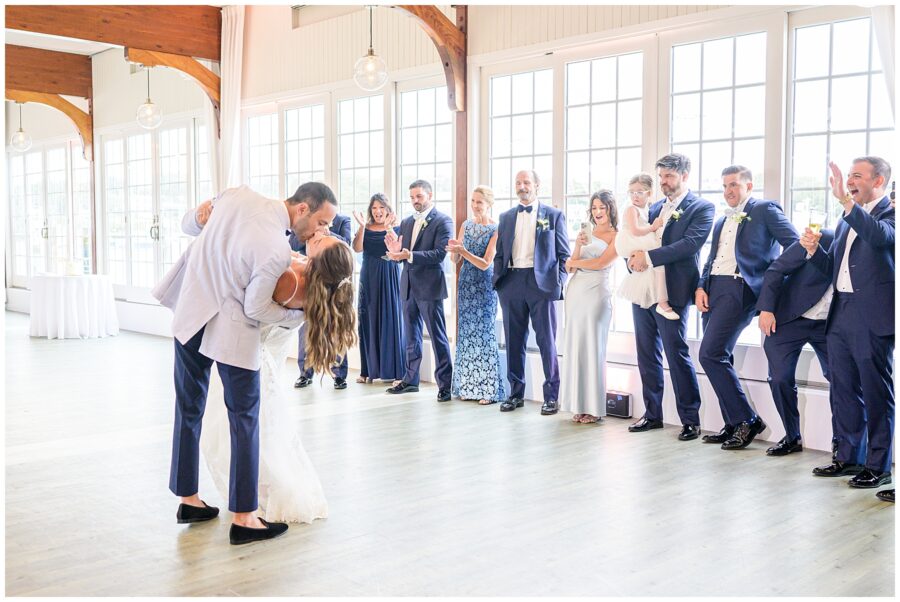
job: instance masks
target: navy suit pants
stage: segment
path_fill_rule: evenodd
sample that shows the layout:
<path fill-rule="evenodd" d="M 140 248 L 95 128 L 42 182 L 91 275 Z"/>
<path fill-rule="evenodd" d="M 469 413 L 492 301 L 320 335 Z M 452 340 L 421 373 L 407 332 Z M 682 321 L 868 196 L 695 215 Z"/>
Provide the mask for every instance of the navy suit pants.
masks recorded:
<path fill-rule="evenodd" d="M 175 339 L 175 356 L 174 379 L 176 398 L 172 456 L 169 487 L 175 495 L 187 497 L 198 493 L 199 463 L 199 443 L 203 416 L 207 399 L 208 387 L 213 360 L 200 353 L 199 349 L 205 326 L 184 345 Z M 224 402 L 227 408 L 231 435 L 231 453 L 229 495 L 229 512 L 252 512 L 258 510 L 259 424 L 260 381 L 259 372 L 216 362 L 224 388 Z"/>
<path fill-rule="evenodd" d="M 774 403 L 784 425 L 786 437 L 790 440 L 801 439 L 800 421 L 796 380 L 796 370 L 802 349 L 806 343 L 810 344 L 815 352 L 825 377 L 830 381 L 826 340 L 825 320 L 812 320 L 800 317 L 785 324 L 776 323 L 776 331 L 771 335 L 766 337 L 763 344 L 768 364 L 768 380 Z M 833 417 L 833 395 L 830 399 Z M 832 428 L 834 433 L 834 421 L 832 417 Z"/>
<path fill-rule="evenodd" d="M 866 313 L 852 294 L 835 293 L 827 337 L 827 342 L 832 388 L 834 397 L 833 404 L 838 440 L 837 461 L 853 463 L 864 463 L 867 468 L 877 472 L 891 471 L 894 418 L 894 399 L 892 375 L 894 336 L 879 336 L 868 330 Z M 885 311 L 893 311 L 889 306 Z"/>
<path fill-rule="evenodd" d="M 446 332 L 443 300 L 419 300 L 409 298 L 403 301 L 403 315 L 406 346 L 407 368 L 403 381 L 409 384 L 418 386 L 420 379 L 420 366 L 422 359 L 423 329 L 423 321 L 428 330 L 436 362 L 434 375 L 439 388 L 450 388 L 452 379 L 452 367 L 450 347 Z"/>
<path fill-rule="evenodd" d="M 717 396 L 725 423 L 730 426 L 750 421 L 756 417 L 756 413 L 749 403 L 734 368 L 733 350 L 742 331 L 749 325 L 755 313 L 756 297 L 743 279 L 729 276 L 710 276 L 708 291 L 710 310 L 702 314 L 704 331 L 699 353 L 699 360 Z"/>
<path fill-rule="evenodd" d="M 533 269 L 511 269 L 509 273 L 500 281 L 498 291 L 499 302 L 503 313 L 503 320 L 507 358 L 508 372 L 507 376 L 511 387 L 510 398 L 523 399 L 525 392 L 525 372 L 526 350 L 530 320 L 541 355 L 544 375 L 544 381 L 542 389 L 544 401 L 558 400 L 560 381 L 556 343 L 557 319 L 555 300 L 539 289 Z"/>

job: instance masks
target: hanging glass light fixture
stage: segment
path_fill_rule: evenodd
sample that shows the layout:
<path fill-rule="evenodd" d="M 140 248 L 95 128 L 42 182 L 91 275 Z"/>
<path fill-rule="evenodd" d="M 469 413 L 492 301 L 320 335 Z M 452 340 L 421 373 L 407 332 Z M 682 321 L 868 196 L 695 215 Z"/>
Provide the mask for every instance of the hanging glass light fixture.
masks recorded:
<path fill-rule="evenodd" d="M 374 53 L 372 40 L 373 6 L 369 6 L 369 20 L 370 38 L 368 51 L 366 55 L 361 58 L 355 63 L 353 79 L 360 88 L 366 91 L 375 91 L 383 87 L 387 81 L 388 77 L 387 68 L 385 62 Z"/>
<path fill-rule="evenodd" d="M 147 97 L 146 102 L 138 107 L 136 118 L 139 125 L 144 128 L 150 130 L 157 128 L 161 124 L 162 116 L 159 106 L 153 103 L 150 96 L 150 69 L 145 67 L 147 74 Z"/>
<path fill-rule="evenodd" d="M 21 153 L 29 150 L 32 145 L 32 137 L 22 129 L 22 103 L 17 103 L 19 106 L 19 128 L 17 132 L 13 134 L 10 140 L 10 146 L 16 151 Z"/>

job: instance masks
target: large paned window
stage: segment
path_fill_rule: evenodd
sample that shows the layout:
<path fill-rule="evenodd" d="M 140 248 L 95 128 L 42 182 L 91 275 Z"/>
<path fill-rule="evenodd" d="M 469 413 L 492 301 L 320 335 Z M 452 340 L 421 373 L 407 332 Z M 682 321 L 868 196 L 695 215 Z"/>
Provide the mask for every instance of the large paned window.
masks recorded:
<path fill-rule="evenodd" d="M 692 191 L 716 204 L 716 219 L 722 216 L 726 205 L 722 193 L 722 170 L 732 164 L 740 164 L 752 169 L 754 188 L 763 191 L 764 175 L 766 48 L 766 32 L 737 36 L 672 46 L 670 146 L 672 151 L 682 153 L 691 159 L 692 163 L 689 185 Z M 739 343 L 751 345 L 761 343 L 755 319 L 741 334 Z M 701 327 L 698 313 L 692 309 L 688 326 L 688 336 L 701 339 Z M 701 269 L 710 251 L 711 234 L 701 253 Z"/>
<path fill-rule="evenodd" d="M 103 137 L 102 188 L 104 200 L 105 232 L 104 263 L 117 288 L 117 294 L 127 299 L 148 300 L 147 292 L 175 263 L 192 240 L 180 230 L 182 218 L 186 211 L 211 196 L 209 170 L 200 166 L 205 148 L 203 133 L 192 121 L 172 124 L 155 132 L 134 131 Z"/>
<path fill-rule="evenodd" d="M 534 71 L 491 77 L 489 85 L 489 134 L 488 171 L 490 184 L 495 194 L 494 215 L 498 215 L 518 202 L 514 188 L 515 173 L 532 168 L 540 178 L 539 200 L 550 203 L 553 192 L 553 69 L 543 69 Z"/>
<path fill-rule="evenodd" d="M 47 149 L 45 156 L 45 180 L 46 184 L 45 205 L 45 235 L 47 247 L 47 269 L 55 271 L 61 268 L 64 270 L 69 256 L 69 218 L 68 168 L 67 145 Z"/>
<path fill-rule="evenodd" d="M 385 192 L 384 171 L 385 164 L 384 147 L 384 95 L 371 96 L 342 100 L 338 102 L 338 154 L 339 207 L 342 214 L 349 215 L 354 211 L 365 212 L 370 196 L 377 192 Z M 392 199 L 395 209 L 399 203 L 397 199 Z M 354 230 L 358 227 L 354 220 L 353 226 Z"/>
<path fill-rule="evenodd" d="M 571 239 L 575 239 L 580 223 L 587 219 L 588 201 L 592 193 L 602 189 L 612 190 L 620 204 L 627 201 L 628 179 L 641 171 L 642 133 L 642 106 L 643 52 L 568 63 L 566 67 L 566 180 L 565 193 L 567 221 Z"/>
<path fill-rule="evenodd" d="M 894 155 L 894 123 L 878 49 L 872 29 L 871 19 L 867 17 L 795 28 L 793 33 L 792 98 L 791 114 L 792 118 L 789 195 L 792 220 L 797 228 L 802 229 L 812 222 L 822 223 L 826 227 L 834 227 L 842 212 L 840 206 L 830 194 L 828 160 L 834 161 L 846 175 L 854 157 L 872 154 L 883 157 L 890 162 Z"/>
<path fill-rule="evenodd" d="M 17 276 L 24 278 L 28 276 L 28 214 L 26 204 L 25 179 L 25 157 L 20 154 L 11 154 L 9 158 L 8 176 L 10 207 L 10 226 L 12 249 L 12 268 L 14 281 Z"/>
<path fill-rule="evenodd" d="M 438 210 L 453 217 L 452 198 L 453 187 L 452 164 L 454 143 L 453 139 L 452 116 L 447 104 L 447 86 L 401 92 L 399 96 L 398 143 L 398 174 L 396 207 L 402 217 L 411 211 L 407 193 L 409 185 L 417 179 L 428 181 L 433 187 L 433 200 Z"/>
<path fill-rule="evenodd" d="M 196 192 L 195 197 L 198 203 L 211 198 L 220 191 L 213 190 L 212 179 L 210 165 L 208 132 L 205 124 L 195 123 L 194 166 L 194 172 L 196 175 Z"/>
<path fill-rule="evenodd" d="M 92 223 L 91 168 L 91 163 L 84 159 L 83 153 L 80 142 L 70 143 L 72 171 L 72 258 L 82 265 L 83 273 L 91 273 Z"/>
<path fill-rule="evenodd" d="M 245 160 L 245 172 L 247 185 L 252 189 L 262 195 L 271 198 L 279 198 L 279 173 L 278 148 L 279 144 L 278 127 L 278 117 L 276 113 L 252 116 L 247 119 L 247 140 Z"/>
<path fill-rule="evenodd" d="M 44 154 L 42 150 L 34 150 L 25 155 L 25 192 L 28 229 L 28 244 L 27 251 L 29 266 L 29 276 L 47 270 L 47 256 L 45 240 L 47 236 L 47 225 L 44 192 Z"/>
<path fill-rule="evenodd" d="M 323 103 L 310 106 L 293 108 L 284 110 L 284 150 L 285 196 L 292 195 L 299 185 L 309 181 L 325 181 L 325 120 Z"/>

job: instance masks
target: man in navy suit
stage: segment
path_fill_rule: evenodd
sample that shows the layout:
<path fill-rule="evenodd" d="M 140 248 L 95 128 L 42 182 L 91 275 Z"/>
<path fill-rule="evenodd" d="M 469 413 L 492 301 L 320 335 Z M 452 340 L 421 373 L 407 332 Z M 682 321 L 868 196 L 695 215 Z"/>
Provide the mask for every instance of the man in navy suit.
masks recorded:
<path fill-rule="evenodd" d="M 699 351 L 700 361 L 718 398 L 725 425 L 717 435 L 704 435 L 703 442 L 721 444 L 722 450 L 744 449 L 767 427 L 750 405 L 733 366 L 733 351 L 739 337 L 756 313 L 756 304 L 766 269 L 779 256 L 780 248 L 786 248 L 798 240 L 798 235 L 777 202 L 752 198 L 751 193 L 753 188 L 751 171 L 742 165 L 731 165 L 722 171 L 724 196 L 727 206 L 725 214 L 714 226 L 710 252 L 695 293 L 695 302 L 702 315 L 704 334 Z"/>
<path fill-rule="evenodd" d="M 542 415 L 550 415 L 558 413 L 559 372 L 556 345 L 557 318 L 555 302 L 562 299 L 562 289 L 566 278 L 565 263 L 570 255 L 565 217 L 560 210 L 536 201 L 541 179 L 532 169 L 516 173 L 515 188 L 520 204 L 500 215 L 493 275 L 493 286 L 497 290 L 503 317 L 508 369 L 507 375 L 511 386 L 509 398 L 501 403 L 500 412 L 508 412 L 524 405 L 526 346 L 530 319 L 541 355 L 544 375 Z"/>
<path fill-rule="evenodd" d="M 298 366 L 301 374 L 294 384 L 294 388 L 302 388 L 312 383 L 313 369 L 305 369 L 305 337 L 306 331 L 305 322 L 299 330 L 298 356 Z M 332 235 L 350 244 L 351 230 L 351 222 L 349 217 L 338 213 L 329 229 Z M 346 389 L 347 385 L 346 380 L 348 369 L 348 362 L 346 354 L 340 362 L 332 367 L 332 372 L 334 379 L 334 389 L 339 390 Z M 295 235 L 291 234 L 289 238 L 289 242 L 293 251 L 306 255 L 306 244 L 301 242 Z"/>
<path fill-rule="evenodd" d="M 406 344 L 407 371 L 400 383 L 388 389 L 387 393 L 398 394 L 418 391 L 420 366 L 422 358 L 422 328 L 423 318 L 431 340 L 436 363 L 434 375 L 439 388 L 437 398 L 439 402 L 449 401 L 452 376 L 450 349 L 446 331 L 443 301 L 448 295 L 442 263 L 446 255 L 446 247 L 453 234 L 452 218 L 434 209 L 432 201 L 432 186 L 425 180 L 416 180 L 408 187 L 414 213 L 401 222 L 399 239 L 392 229 L 388 229 L 385 239 L 390 260 L 403 262 L 400 285 L 400 296 L 402 301 Z"/>
<path fill-rule="evenodd" d="M 756 308 L 759 312 L 759 326 L 765 337 L 763 346 L 768 362 L 768 379 L 774 402 L 783 423 L 785 435 L 777 444 L 767 449 L 767 456 L 781 456 L 802 451 L 798 401 L 795 373 L 802 348 L 809 343 L 816 354 L 824 376 L 830 381 L 825 325 L 833 294 L 830 277 L 823 274 L 806 259 L 806 251 L 797 242 L 789 247 L 773 262 L 765 273 Z M 826 248 L 835 238 L 832 230 L 823 230 L 820 242 Z M 832 452 L 836 453 L 836 440 L 833 434 Z M 834 434 L 834 419 L 831 426 Z M 829 395 L 830 405 L 833 398 Z"/>
<path fill-rule="evenodd" d="M 868 156 L 855 159 L 844 188 L 841 170 L 830 162 L 832 192 L 843 206 L 844 214 L 835 231 L 835 238 L 827 251 L 819 245 L 819 235 L 807 228 L 799 243 L 806 249 L 810 262 L 832 279 L 834 295 L 826 325 L 827 340 L 838 442 L 837 458 L 830 465 L 814 468 L 815 476 L 838 476 L 856 474 L 849 482 L 850 486 L 860 488 L 875 488 L 891 481 L 891 468 L 894 416 L 892 365 L 894 342 L 894 211 L 885 192 L 891 173 L 890 165 L 880 157 Z M 865 448 L 864 466 L 855 463 L 861 448 Z"/>
<path fill-rule="evenodd" d="M 663 427 L 662 402 L 664 383 L 662 352 L 664 348 L 668 360 L 679 417 L 683 426 L 678 438 L 685 441 L 698 438 L 700 428 L 699 408 L 701 403 L 699 387 L 686 339 L 687 319 L 699 278 L 699 253 L 711 230 L 715 211 L 713 204 L 692 193 L 687 187 L 691 161 L 684 155 L 673 153 L 660 158 L 656 164 L 661 190 L 667 198 L 653 204 L 649 211 L 649 222 L 661 216 L 664 223 L 661 246 L 648 252 L 636 251 L 628 261 L 629 270 L 642 271 L 651 266 L 665 265 L 665 278 L 669 301 L 679 319 L 671 320 L 656 312 L 656 306 L 644 309 L 637 305 L 632 306 L 639 370 L 646 409 L 644 416 L 628 428 L 632 432 L 641 432 Z"/>

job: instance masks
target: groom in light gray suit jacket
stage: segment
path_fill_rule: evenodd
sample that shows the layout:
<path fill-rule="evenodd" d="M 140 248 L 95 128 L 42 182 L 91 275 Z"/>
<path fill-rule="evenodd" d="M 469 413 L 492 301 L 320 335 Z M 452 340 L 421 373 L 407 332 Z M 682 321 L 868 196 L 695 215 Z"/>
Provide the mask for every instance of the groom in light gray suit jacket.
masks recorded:
<path fill-rule="evenodd" d="M 225 191 L 214 201 L 215 211 L 205 213 L 200 207 L 193 218 L 199 235 L 152 293 L 162 304 L 174 311 L 172 328 L 175 339 L 175 375 L 176 405 L 170 483 L 171 492 L 183 498 L 176 517 L 181 524 L 213 519 L 219 510 L 206 505 L 198 496 L 199 439 L 212 363 L 216 362 L 223 385 L 232 433 L 229 508 L 234 515 L 229 538 L 234 545 L 270 538 L 287 531 L 287 524 L 267 523 L 254 515 L 258 507 L 258 439 L 260 322 L 295 327 L 302 321 L 302 311 L 283 308 L 271 299 L 277 281 L 290 264 L 292 254 L 284 231 L 290 229 L 304 242 L 317 232 L 327 230 L 336 213 L 336 198 L 325 184 L 309 183 L 300 186 L 294 195 L 283 202 L 267 199 L 245 186 Z"/>

